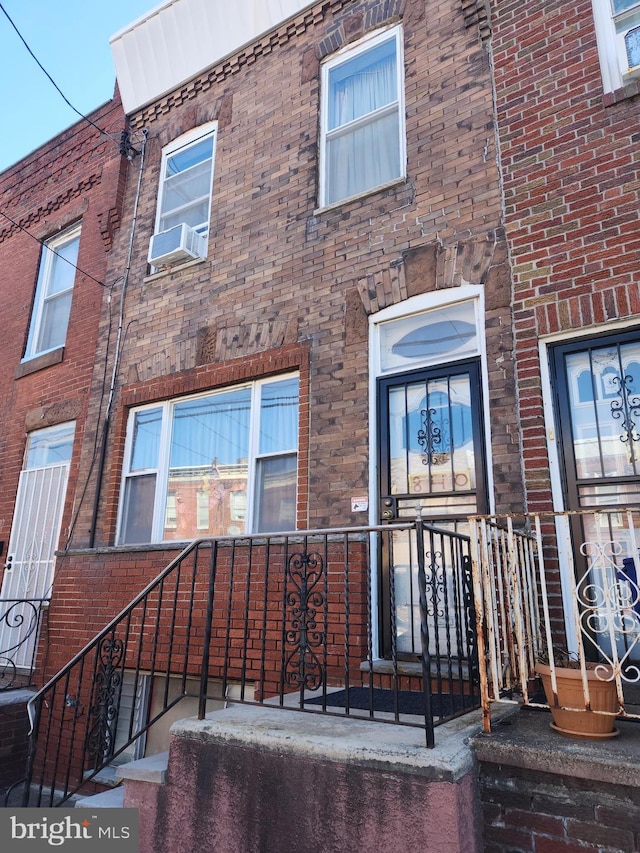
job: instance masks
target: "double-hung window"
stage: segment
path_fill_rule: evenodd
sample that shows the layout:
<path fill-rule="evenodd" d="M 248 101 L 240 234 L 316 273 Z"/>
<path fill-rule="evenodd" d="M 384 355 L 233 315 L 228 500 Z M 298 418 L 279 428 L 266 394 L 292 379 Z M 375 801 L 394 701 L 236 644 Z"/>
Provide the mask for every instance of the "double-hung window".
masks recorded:
<path fill-rule="evenodd" d="M 79 225 L 52 239 L 47 241 L 43 248 L 25 355 L 25 359 L 29 359 L 54 349 L 64 346 L 69 321 L 80 239 L 80 227 Z"/>
<path fill-rule="evenodd" d="M 627 79 L 640 76 L 640 0 L 592 0 L 600 60 L 605 91 L 613 91 L 622 87 Z"/>
<path fill-rule="evenodd" d="M 200 234 L 207 235 L 209 228 L 216 129 L 216 123 L 211 123 L 179 138 L 163 150 L 156 232 L 162 232 L 184 223 Z"/>
<path fill-rule="evenodd" d="M 131 410 L 128 426 L 125 467 L 122 490 L 118 541 L 122 544 L 137 544 L 252 532 L 275 532 L 295 529 L 296 513 L 299 381 L 297 375 L 286 375 Z"/>
<path fill-rule="evenodd" d="M 405 176 L 404 82 L 403 71 L 402 28 L 396 27 L 361 41 L 358 45 L 335 55 L 322 66 L 322 85 L 320 206 L 328 206 L 375 189 Z"/>

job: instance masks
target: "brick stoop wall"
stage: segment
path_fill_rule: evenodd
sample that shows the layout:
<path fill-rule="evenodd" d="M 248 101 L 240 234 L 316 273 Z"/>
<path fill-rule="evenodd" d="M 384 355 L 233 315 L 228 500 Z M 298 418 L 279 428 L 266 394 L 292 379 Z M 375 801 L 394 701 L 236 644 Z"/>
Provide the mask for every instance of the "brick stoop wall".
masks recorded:
<path fill-rule="evenodd" d="M 492 734 L 476 737 L 474 747 L 479 763 L 479 782 L 484 824 L 484 853 L 634 853 L 640 849 L 640 725 L 630 722 L 619 722 L 620 737 L 605 741 L 587 741 L 570 739 L 549 730 L 550 715 L 546 712 L 522 711 L 496 727 Z"/>
<path fill-rule="evenodd" d="M 27 736 L 29 725 L 26 705 L 29 699 L 34 695 L 34 690 L 13 690 L 0 694 L 0 794 L 23 777 L 27 758 Z M 0 797 L 0 805 L 3 803 Z"/>
<path fill-rule="evenodd" d="M 436 749 L 426 749 L 422 730 L 262 707 L 232 706 L 200 720 L 190 719 L 174 723 L 166 773 L 154 782 L 136 769 L 148 759 L 118 768 L 124 780 L 124 806 L 140 809 L 140 853 L 176 853 L 205 850 L 215 853 L 294 853 L 349 853 L 357 848 L 371 851 L 414 850 L 423 853 L 481 853 L 473 756 L 466 740 L 480 729 L 480 714 L 468 715 L 438 728 Z"/>

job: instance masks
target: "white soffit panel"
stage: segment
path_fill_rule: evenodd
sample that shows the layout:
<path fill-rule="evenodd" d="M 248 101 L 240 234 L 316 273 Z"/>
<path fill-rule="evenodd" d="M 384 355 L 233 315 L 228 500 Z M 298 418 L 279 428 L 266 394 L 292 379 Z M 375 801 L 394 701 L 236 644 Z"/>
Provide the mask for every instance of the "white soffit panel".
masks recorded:
<path fill-rule="evenodd" d="M 174 89 L 216 63 L 316 2 L 307 0 L 170 0 L 154 9 L 111 37 L 110 42 L 119 88 L 125 112 L 130 114 Z"/>

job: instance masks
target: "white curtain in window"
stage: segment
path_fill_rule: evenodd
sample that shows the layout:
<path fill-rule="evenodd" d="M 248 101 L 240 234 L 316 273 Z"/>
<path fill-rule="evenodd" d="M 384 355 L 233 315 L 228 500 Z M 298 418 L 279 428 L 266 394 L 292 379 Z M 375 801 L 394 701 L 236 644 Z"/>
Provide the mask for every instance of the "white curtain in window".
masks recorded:
<path fill-rule="evenodd" d="M 330 102 L 328 136 L 326 141 L 327 175 L 327 204 L 351 196 L 394 179 L 400 175 L 399 138 L 395 41 L 377 48 L 385 52 L 371 65 L 371 55 L 365 54 L 347 65 L 350 73 L 344 77 L 342 65 L 330 74 Z M 357 119 L 363 121 L 352 129 L 339 129 Z M 395 104 L 390 113 L 374 114 L 386 106 Z M 356 66 L 366 61 L 366 66 L 360 69 Z M 365 117 L 371 114 L 371 118 L 368 122 Z"/>

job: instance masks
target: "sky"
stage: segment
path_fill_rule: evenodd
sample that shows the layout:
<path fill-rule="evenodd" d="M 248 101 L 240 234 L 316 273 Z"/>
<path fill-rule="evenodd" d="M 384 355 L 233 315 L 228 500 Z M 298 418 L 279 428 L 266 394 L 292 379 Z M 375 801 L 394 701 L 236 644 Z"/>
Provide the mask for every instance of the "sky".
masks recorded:
<path fill-rule="evenodd" d="M 112 35 L 160 4 L 160 0 L 0 0 L 0 73 L 3 80 L 0 120 L 0 172 L 5 169 L 80 119 L 66 103 L 30 55 L 4 13 L 8 14 L 35 55 L 73 106 L 82 113 L 87 114 L 111 98 L 114 90 L 115 76 L 109 41 Z"/>

